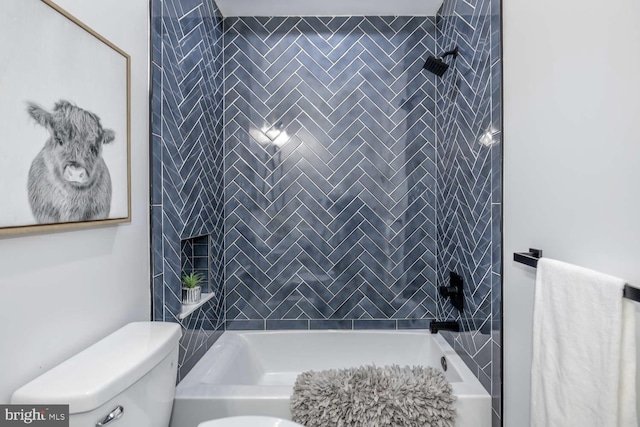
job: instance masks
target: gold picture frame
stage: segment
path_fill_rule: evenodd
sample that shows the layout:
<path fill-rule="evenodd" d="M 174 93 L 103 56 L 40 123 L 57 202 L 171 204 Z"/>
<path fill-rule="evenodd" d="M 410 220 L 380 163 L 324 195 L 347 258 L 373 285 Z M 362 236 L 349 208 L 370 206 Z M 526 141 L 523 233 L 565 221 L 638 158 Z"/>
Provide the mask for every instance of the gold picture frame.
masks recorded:
<path fill-rule="evenodd" d="M 8 135 L 6 140 L 0 139 L 0 235 L 67 230 L 131 222 L 131 58 L 127 53 L 51 0 L 4 0 L 0 6 L 0 41 L 0 118 L 0 135 Z"/>

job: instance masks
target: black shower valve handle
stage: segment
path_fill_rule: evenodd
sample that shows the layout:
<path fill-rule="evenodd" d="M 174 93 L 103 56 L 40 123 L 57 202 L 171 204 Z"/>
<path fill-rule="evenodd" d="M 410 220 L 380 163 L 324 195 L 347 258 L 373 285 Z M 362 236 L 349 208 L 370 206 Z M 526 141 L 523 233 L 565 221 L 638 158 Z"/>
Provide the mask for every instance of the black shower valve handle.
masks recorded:
<path fill-rule="evenodd" d="M 464 311 L 464 303 L 463 282 L 463 278 L 459 275 L 452 271 L 450 273 L 450 279 L 449 286 L 442 286 L 438 288 L 440 295 L 444 298 L 448 298 L 453 306 L 461 313 Z"/>
<path fill-rule="evenodd" d="M 441 296 L 446 298 L 447 297 L 454 296 L 458 294 L 459 290 L 459 288 L 455 286 L 443 286 L 438 288 Z"/>

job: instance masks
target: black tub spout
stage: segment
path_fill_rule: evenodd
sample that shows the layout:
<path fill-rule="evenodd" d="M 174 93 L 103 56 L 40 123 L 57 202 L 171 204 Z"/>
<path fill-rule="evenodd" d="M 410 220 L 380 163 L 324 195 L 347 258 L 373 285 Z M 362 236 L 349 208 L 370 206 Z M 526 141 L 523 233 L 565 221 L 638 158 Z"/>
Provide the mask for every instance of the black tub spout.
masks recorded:
<path fill-rule="evenodd" d="M 443 322 L 432 321 L 430 324 L 430 330 L 432 334 L 436 334 L 439 331 L 449 331 L 460 332 L 460 327 L 459 322 L 455 321 L 441 321 Z"/>

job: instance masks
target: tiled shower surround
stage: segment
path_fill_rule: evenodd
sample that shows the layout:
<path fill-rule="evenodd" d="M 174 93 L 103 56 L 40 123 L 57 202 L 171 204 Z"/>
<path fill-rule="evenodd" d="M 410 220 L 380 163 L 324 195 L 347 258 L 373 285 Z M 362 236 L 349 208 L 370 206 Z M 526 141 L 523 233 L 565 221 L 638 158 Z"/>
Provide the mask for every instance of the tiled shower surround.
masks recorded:
<path fill-rule="evenodd" d="M 223 124 L 222 21 L 213 0 L 164 0 L 152 2 L 152 168 L 152 196 L 151 205 L 152 229 L 153 319 L 182 323 L 183 335 L 180 343 L 179 380 L 215 340 L 224 326 L 223 199 Z M 183 272 L 201 271 L 205 268 L 207 279 L 203 292 L 215 292 L 216 296 L 184 319 L 179 318 L 181 307 L 181 277 Z M 208 261 L 201 258 L 203 253 L 207 254 Z"/>
<path fill-rule="evenodd" d="M 435 318 L 436 303 L 435 118 L 435 77 L 422 72 L 425 53 L 435 50 L 434 19 L 337 17 L 333 18 L 246 18 L 225 20 L 225 134 L 226 316 L 228 329 L 313 328 L 319 327 L 392 328 L 399 326 L 428 326 L 428 320 Z"/>
<path fill-rule="evenodd" d="M 154 319 L 175 321 L 181 239 L 209 235 L 210 287 L 218 290 L 216 299 L 182 323 L 188 330 L 199 331 L 195 346 L 183 345 L 182 372 L 186 372 L 215 337 L 215 329 L 427 328 L 430 320 L 460 319 L 466 332 L 445 335 L 494 396 L 494 425 L 500 425 L 500 289 L 501 140 L 499 0 L 446 0 L 438 17 L 220 18 L 212 0 L 154 0 L 154 25 L 153 178 Z M 461 317 L 436 291 L 447 282 L 450 269 L 460 273 L 465 281 L 465 314 Z M 461 53 L 442 79 L 422 70 L 425 59 L 458 45 Z"/>
<path fill-rule="evenodd" d="M 438 280 L 441 284 L 452 270 L 463 276 L 465 287 L 465 312 L 460 319 L 465 332 L 458 334 L 448 333 L 444 335 L 493 396 L 494 425 L 499 425 L 501 393 L 500 361 L 501 245 L 501 66 L 500 43 L 500 1 L 496 0 L 446 0 L 437 20 L 437 44 L 440 52 L 459 46 L 460 55 L 452 64 L 452 69 L 437 83 L 437 183 L 437 268 Z M 448 304 L 438 304 L 438 319 L 458 318 L 458 312 Z"/>

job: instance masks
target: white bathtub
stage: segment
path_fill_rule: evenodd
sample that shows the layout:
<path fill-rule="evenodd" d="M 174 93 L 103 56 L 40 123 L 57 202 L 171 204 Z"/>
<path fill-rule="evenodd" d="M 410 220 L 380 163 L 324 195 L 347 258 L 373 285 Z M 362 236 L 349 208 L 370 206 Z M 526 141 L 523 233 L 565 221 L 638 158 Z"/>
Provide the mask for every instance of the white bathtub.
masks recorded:
<path fill-rule="evenodd" d="M 243 415 L 265 415 L 290 419 L 289 401 L 297 375 L 303 371 L 355 367 L 368 364 L 380 366 L 395 364 L 402 366 L 409 365 L 441 366 L 441 358 L 445 356 L 448 368 L 445 375 L 452 384 L 456 397 L 457 427 L 491 427 L 491 397 L 456 353 L 440 335 L 431 335 L 427 330 L 408 331 L 290 331 L 226 332 L 177 386 L 171 423 L 171 427 L 195 427 L 204 420 Z"/>

